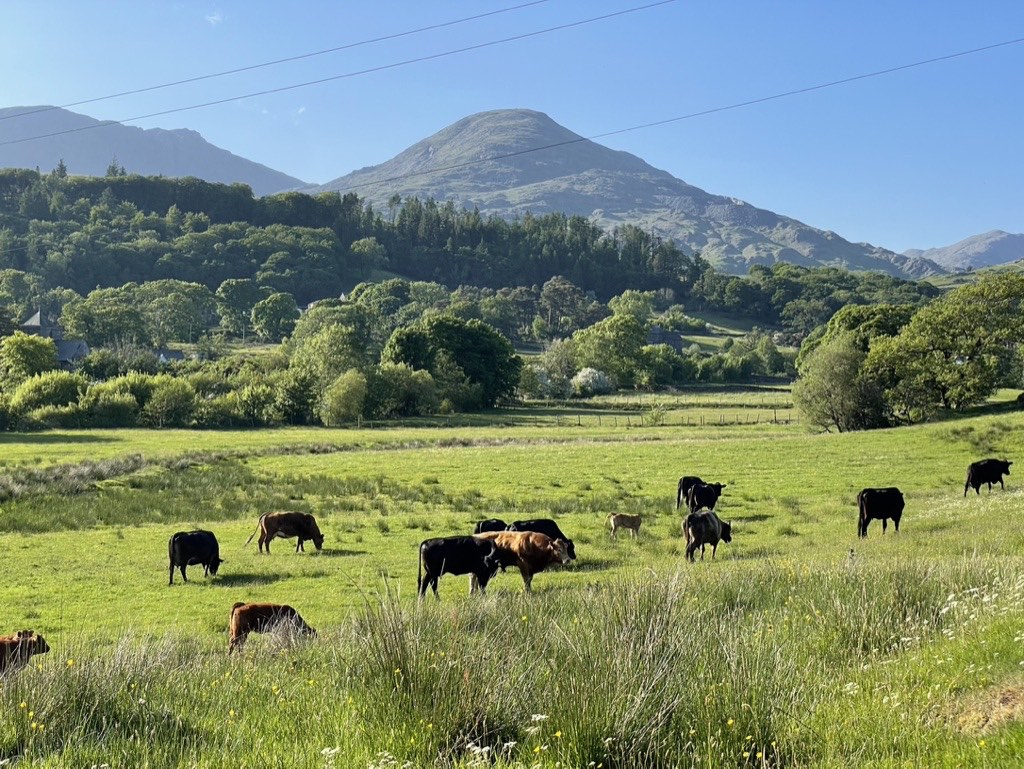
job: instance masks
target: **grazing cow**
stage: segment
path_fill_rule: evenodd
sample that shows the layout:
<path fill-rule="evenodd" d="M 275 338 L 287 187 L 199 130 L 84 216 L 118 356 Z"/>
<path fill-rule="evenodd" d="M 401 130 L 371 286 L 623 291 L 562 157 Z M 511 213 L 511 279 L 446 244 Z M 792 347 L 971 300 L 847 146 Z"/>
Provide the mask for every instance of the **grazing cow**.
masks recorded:
<path fill-rule="evenodd" d="M 612 513 L 609 518 L 611 529 L 611 537 L 615 539 L 617 530 L 621 528 L 630 530 L 632 537 L 635 538 L 641 525 L 641 515 L 616 514 Z"/>
<path fill-rule="evenodd" d="M 897 533 L 905 504 L 904 497 L 898 488 L 892 487 L 885 488 L 865 488 L 858 494 L 857 499 L 859 512 L 858 533 L 860 537 L 866 537 L 869 522 L 873 519 L 882 520 L 883 534 L 887 527 L 887 519 L 892 519 Z"/>
<path fill-rule="evenodd" d="M 169 585 L 173 584 L 174 571 L 177 566 L 180 570 L 183 581 L 187 582 L 186 570 L 187 566 L 200 564 L 204 566 L 204 575 L 217 574 L 219 566 L 224 561 L 219 556 L 219 546 L 215 536 L 212 532 L 201 530 L 175 533 L 170 539 L 168 546 L 170 564 L 169 569 Z"/>
<path fill-rule="evenodd" d="M 438 583 L 440 576 L 446 573 L 457 575 L 471 574 L 483 593 L 487 584 L 501 565 L 497 549 L 493 542 L 480 539 L 474 536 L 455 536 L 451 537 L 429 539 L 422 542 L 419 549 L 418 592 L 420 601 L 425 595 L 429 586 L 433 591 L 438 599 Z"/>
<path fill-rule="evenodd" d="M 711 545 L 713 549 L 711 558 L 715 558 L 718 543 L 722 541 L 727 543 L 731 542 L 731 523 L 722 521 L 714 511 L 704 511 L 690 513 L 683 522 L 683 529 L 687 542 L 686 557 L 691 563 L 695 561 L 695 551 L 699 547 L 701 551 L 701 560 L 704 560 L 704 549 L 706 545 Z"/>
<path fill-rule="evenodd" d="M 486 532 L 499 531 L 503 531 L 508 528 L 508 524 L 504 520 L 493 518 L 495 519 L 488 519 L 476 522 L 474 527 L 473 534 L 478 534 Z"/>
<path fill-rule="evenodd" d="M 676 510 L 678 510 L 684 500 L 688 502 L 690 489 L 695 485 L 705 483 L 700 477 L 694 476 L 684 476 L 679 479 L 677 493 Z"/>
<path fill-rule="evenodd" d="M 507 527 L 507 531 L 520 532 L 533 532 L 544 534 L 554 540 L 561 540 L 565 542 L 567 547 L 568 553 L 571 560 L 575 560 L 577 558 L 575 549 L 574 542 L 562 532 L 555 521 L 551 519 L 534 519 L 530 520 L 515 521 Z"/>
<path fill-rule="evenodd" d="M 324 538 L 318 527 L 314 516 L 306 513 L 296 512 L 273 512 L 261 515 L 257 529 L 249 538 L 245 544 L 250 543 L 254 536 L 259 532 L 258 546 L 261 553 L 266 546 L 266 552 L 270 554 L 270 541 L 276 537 L 286 538 L 297 537 L 296 552 L 304 551 L 304 541 L 312 540 L 317 550 L 322 550 Z"/>
<path fill-rule="evenodd" d="M 990 458 L 972 463 L 969 466 L 964 489 L 964 497 L 967 496 L 968 489 L 973 488 L 980 496 L 980 486 L 987 483 L 990 493 L 994 483 L 998 482 L 1004 491 L 1005 487 L 1002 476 L 1010 474 L 1010 466 L 1014 462 Z"/>
<path fill-rule="evenodd" d="M 27 665 L 31 656 L 35 654 L 44 654 L 50 651 L 50 648 L 42 636 L 31 630 L 23 630 L 11 635 L 0 637 L 0 676 L 8 670 L 16 670 Z"/>
<path fill-rule="evenodd" d="M 702 509 L 714 510 L 724 488 L 726 488 L 726 484 L 717 483 L 709 484 L 699 483 L 692 486 L 689 491 L 687 499 L 689 509 L 691 513 L 696 512 Z"/>
<path fill-rule="evenodd" d="M 248 635 L 252 632 L 265 633 L 281 625 L 291 625 L 300 633 L 315 636 L 317 632 L 305 622 L 295 609 L 288 605 L 268 603 L 247 603 L 238 602 L 233 605 L 230 616 L 229 627 L 229 654 L 237 650 L 241 651 Z"/>
<path fill-rule="evenodd" d="M 553 564 L 567 564 L 571 560 L 565 540 L 552 538 L 545 534 L 532 531 L 506 531 L 504 532 L 489 532 L 474 536 L 478 539 L 491 541 L 497 548 L 497 555 L 502 567 L 515 566 L 519 568 L 524 581 L 525 591 L 531 592 L 533 576 Z M 475 582 L 471 582 L 471 592 L 476 586 Z"/>

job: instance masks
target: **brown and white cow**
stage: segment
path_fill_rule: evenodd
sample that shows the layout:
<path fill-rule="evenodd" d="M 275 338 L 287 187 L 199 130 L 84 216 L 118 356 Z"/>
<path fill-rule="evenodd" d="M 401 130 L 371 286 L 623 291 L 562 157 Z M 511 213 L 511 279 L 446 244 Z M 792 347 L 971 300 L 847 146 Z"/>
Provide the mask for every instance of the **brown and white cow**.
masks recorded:
<path fill-rule="evenodd" d="M 506 531 L 504 532 L 488 532 L 473 536 L 479 539 L 486 539 L 492 541 L 497 549 L 496 553 L 503 567 L 514 566 L 519 568 L 524 581 L 525 590 L 530 593 L 533 576 L 552 564 L 568 564 L 571 560 L 566 542 L 561 539 L 553 539 L 544 534 L 530 531 Z M 475 581 L 471 583 L 471 591 L 476 588 Z"/>
<path fill-rule="evenodd" d="M 23 630 L 11 635 L 0 637 L 0 676 L 8 670 L 15 670 L 28 664 L 29 659 L 35 654 L 44 654 L 51 651 L 43 636 L 31 630 Z"/>
<path fill-rule="evenodd" d="M 322 550 L 324 538 L 318 527 L 314 516 L 306 513 L 290 511 L 266 513 L 260 516 L 257 528 L 245 543 L 249 543 L 259 533 L 258 546 L 261 553 L 265 547 L 267 553 L 270 553 L 270 541 L 276 537 L 286 538 L 297 537 L 296 552 L 304 551 L 304 541 L 312 540 L 317 550 Z"/>
<path fill-rule="evenodd" d="M 609 515 L 609 519 L 611 530 L 611 537 L 615 538 L 618 529 L 628 529 L 634 539 L 637 535 L 642 522 L 641 516 L 637 515 L 621 514 L 614 513 Z"/>
<path fill-rule="evenodd" d="M 291 625 L 299 633 L 315 636 L 317 632 L 308 625 L 293 607 L 287 605 L 268 603 L 234 603 L 231 611 L 229 625 L 229 653 L 241 650 L 250 632 L 264 633 L 282 625 Z"/>

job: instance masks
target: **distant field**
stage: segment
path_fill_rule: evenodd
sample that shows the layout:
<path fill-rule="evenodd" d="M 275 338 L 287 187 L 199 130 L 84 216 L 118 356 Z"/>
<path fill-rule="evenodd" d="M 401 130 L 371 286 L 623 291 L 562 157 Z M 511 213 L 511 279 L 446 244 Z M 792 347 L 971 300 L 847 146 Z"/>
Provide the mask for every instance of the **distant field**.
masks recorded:
<path fill-rule="evenodd" d="M 581 417 L 541 411 L 534 426 L 523 412 L 479 427 L 406 427 L 383 430 L 93 431 L 2 436 L 8 495 L 0 508 L 0 542 L 8 577 L 0 583 L 4 633 L 30 626 L 46 634 L 54 650 L 0 688 L 0 757 L 43 766 L 403 766 L 790 766 L 1015 765 L 1024 748 L 1024 651 L 1024 487 L 1013 469 L 1006 488 L 963 499 L 964 468 L 975 458 L 1001 455 L 1024 462 L 1024 414 L 1013 412 L 869 433 L 817 436 L 794 424 L 623 426 L 661 404 L 669 415 L 762 412 L 789 402 L 786 388 L 702 394 L 597 399 Z M 535 578 L 536 595 L 524 598 L 518 574 L 498 575 L 486 600 L 468 597 L 466 578 L 443 577 L 440 605 L 415 606 L 417 546 L 423 538 L 468 532 L 477 518 L 555 517 L 576 542 L 579 561 Z M 714 562 L 685 564 L 674 486 L 683 473 L 727 483 L 720 511 L 736 528 Z M 313 643 L 272 636 L 256 638 L 240 661 L 225 657 L 227 611 L 236 599 L 290 602 L 322 633 Z M 294 542 L 277 540 L 269 557 L 244 544 L 261 511 L 293 508 L 315 513 L 327 537 L 323 553 L 294 554 Z M 190 584 L 167 587 L 167 538 L 194 525 L 216 532 L 226 561 L 215 579 L 192 566 Z M 899 536 L 872 523 L 867 540 L 856 538 L 855 494 L 866 485 L 902 487 L 908 506 Z M 110 461 L 105 478 L 73 486 L 73 467 L 52 478 L 23 472 L 102 458 Z M 640 538 L 610 540 L 604 520 L 613 511 L 642 514 Z"/>

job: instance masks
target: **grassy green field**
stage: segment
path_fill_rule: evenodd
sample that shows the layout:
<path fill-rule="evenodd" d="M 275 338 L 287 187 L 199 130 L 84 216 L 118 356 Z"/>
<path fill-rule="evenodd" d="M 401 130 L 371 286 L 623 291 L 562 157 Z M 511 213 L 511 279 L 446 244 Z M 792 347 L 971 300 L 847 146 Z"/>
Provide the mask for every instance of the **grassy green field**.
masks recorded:
<path fill-rule="evenodd" d="M 31 626 L 46 636 L 53 650 L 0 685 L 0 760 L 35 766 L 345 767 L 458 766 L 1016 766 L 1024 749 L 1024 492 L 1011 474 L 1006 490 L 963 498 L 964 469 L 974 458 L 1024 455 L 1024 414 L 1010 411 L 918 427 L 839 435 L 812 435 L 796 424 L 623 426 L 606 416 L 646 413 L 648 396 L 639 405 L 614 399 L 587 405 L 601 423 L 551 413 L 494 418 L 488 427 L 411 426 L 382 430 L 298 429 L 250 432 L 92 431 L 0 436 L 0 546 L 7 566 L 0 587 L 1 633 Z M 469 532 L 475 519 L 554 517 L 577 544 L 578 562 L 538 576 L 528 597 L 517 574 L 498 575 L 484 599 L 467 596 L 467 578 L 443 577 L 440 602 L 416 603 L 417 544 L 424 538 Z M 734 541 L 719 548 L 717 560 L 685 564 L 674 486 L 683 473 L 728 483 L 719 511 L 734 524 Z M 290 602 L 321 635 L 311 642 L 280 633 L 252 638 L 243 658 L 226 656 L 226 619 L 234 601 Z M 246 544 L 260 512 L 291 508 L 315 513 L 327 538 L 322 552 L 295 553 L 290 541 L 276 540 L 269 556 Z M 167 585 L 167 540 L 173 532 L 196 526 L 216 532 L 225 562 L 214 579 L 193 566 L 188 584 Z M 856 538 L 855 493 L 864 486 L 902 487 L 908 504 L 899 535 L 872 522 L 867 540 Z M 734 392 L 709 405 L 698 392 L 663 398 L 670 417 L 692 410 L 759 410 L 788 392 Z M 610 512 L 640 513 L 645 519 L 638 539 L 610 540 L 605 521 Z"/>

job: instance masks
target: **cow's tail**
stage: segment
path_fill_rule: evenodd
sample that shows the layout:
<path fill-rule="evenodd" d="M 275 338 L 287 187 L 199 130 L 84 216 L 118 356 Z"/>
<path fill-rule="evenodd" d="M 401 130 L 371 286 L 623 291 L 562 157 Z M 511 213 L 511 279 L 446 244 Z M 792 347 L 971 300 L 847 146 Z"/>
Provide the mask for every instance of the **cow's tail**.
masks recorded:
<path fill-rule="evenodd" d="M 683 487 L 681 482 L 677 489 L 677 493 L 676 508 L 674 508 L 678 511 L 681 505 L 683 493 Z"/>
<path fill-rule="evenodd" d="M 237 602 L 232 606 L 231 613 L 232 615 L 236 612 L 238 608 L 245 606 L 246 605 L 242 602 Z"/>
<path fill-rule="evenodd" d="M 969 471 L 966 479 L 964 487 L 964 497 L 966 498 L 970 485 L 971 475 Z"/>
<path fill-rule="evenodd" d="M 256 528 L 247 540 L 245 544 L 248 545 L 260 530 L 262 526 L 266 513 L 265 513 L 260 516 Z"/>
<path fill-rule="evenodd" d="M 857 533 L 858 537 L 862 536 L 865 518 L 865 501 L 863 491 L 857 495 L 858 511 L 858 516 Z"/>

